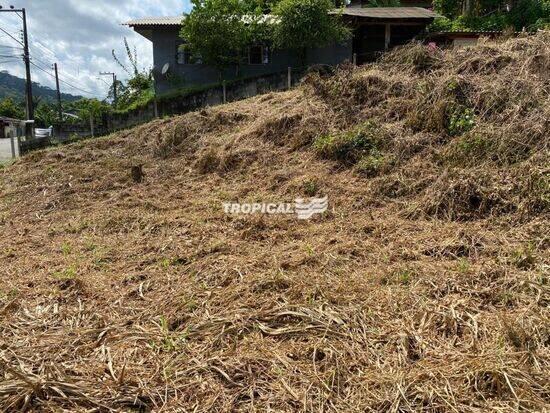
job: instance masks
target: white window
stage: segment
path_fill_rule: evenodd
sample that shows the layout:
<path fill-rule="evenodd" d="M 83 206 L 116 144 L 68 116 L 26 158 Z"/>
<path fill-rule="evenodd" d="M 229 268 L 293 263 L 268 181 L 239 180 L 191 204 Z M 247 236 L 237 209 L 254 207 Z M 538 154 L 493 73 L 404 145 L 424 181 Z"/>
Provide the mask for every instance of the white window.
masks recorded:
<path fill-rule="evenodd" d="M 270 51 L 268 46 L 260 45 L 253 45 L 248 48 L 248 63 L 252 65 L 256 65 L 269 64 L 270 62 Z"/>

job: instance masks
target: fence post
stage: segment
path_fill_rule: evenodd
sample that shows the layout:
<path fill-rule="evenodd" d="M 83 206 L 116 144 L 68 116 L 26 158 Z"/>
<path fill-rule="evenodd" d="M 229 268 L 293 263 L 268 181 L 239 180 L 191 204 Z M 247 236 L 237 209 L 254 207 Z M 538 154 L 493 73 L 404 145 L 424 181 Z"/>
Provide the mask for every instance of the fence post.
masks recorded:
<path fill-rule="evenodd" d="M 225 79 L 222 83 L 223 93 L 223 102 L 224 104 L 227 103 L 227 93 L 226 86 L 226 82 Z"/>
<path fill-rule="evenodd" d="M 158 103 L 156 98 L 155 96 L 154 103 L 154 117 L 157 118 L 159 117 L 158 108 Z"/>
<path fill-rule="evenodd" d="M 287 78 L 287 85 L 288 89 L 291 89 L 292 85 L 292 67 L 288 67 Z"/>
<path fill-rule="evenodd" d="M 356 66 L 357 66 L 357 53 L 353 53 L 353 65 Z"/>
<path fill-rule="evenodd" d="M 10 133 L 10 141 L 11 147 L 12 159 L 15 159 L 17 155 L 16 154 L 15 148 L 14 135 L 13 133 Z"/>
<path fill-rule="evenodd" d="M 92 113 L 90 116 L 90 124 L 91 132 L 91 136 L 92 138 L 96 137 L 94 135 L 94 117 Z"/>

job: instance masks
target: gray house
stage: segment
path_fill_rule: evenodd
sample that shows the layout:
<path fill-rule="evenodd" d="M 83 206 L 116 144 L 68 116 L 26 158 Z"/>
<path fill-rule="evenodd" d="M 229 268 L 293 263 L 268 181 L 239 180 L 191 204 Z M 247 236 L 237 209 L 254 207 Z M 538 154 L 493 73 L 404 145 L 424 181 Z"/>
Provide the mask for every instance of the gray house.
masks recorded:
<path fill-rule="evenodd" d="M 394 7 L 362 8 L 359 0 L 342 10 L 344 21 L 352 28 L 353 38 L 345 44 L 335 44 L 319 49 L 312 48 L 307 53 L 307 65 L 317 64 L 336 65 L 347 60 L 351 61 L 355 59 L 358 64 L 374 60 L 380 53 L 393 47 L 407 42 L 424 31 L 437 15 L 430 10 L 420 7 Z M 157 94 L 161 95 L 171 90 L 194 86 L 219 83 L 219 72 L 214 68 L 203 64 L 200 60 L 194 59 L 182 46 L 185 42 L 179 36 L 184 15 L 176 17 L 152 17 L 133 20 L 125 24 L 153 42 L 155 84 Z M 248 50 L 246 62 L 238 68 L 230 68 L 222 75 L 226 81 L 240 77 L 254 77 L 286 71 L 288 67 L 298 67 L 303 64 L 293 51 L 272 49 L 264 45 L 251 45 Z"/>

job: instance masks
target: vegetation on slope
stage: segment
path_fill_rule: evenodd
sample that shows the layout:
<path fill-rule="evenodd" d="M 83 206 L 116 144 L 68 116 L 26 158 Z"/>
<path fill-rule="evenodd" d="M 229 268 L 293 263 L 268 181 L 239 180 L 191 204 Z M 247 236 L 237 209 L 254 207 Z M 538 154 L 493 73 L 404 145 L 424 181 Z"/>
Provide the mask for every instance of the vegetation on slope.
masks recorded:
<path fill-rule="evenodd" d="M 0 171 L 0 279 L 0 409 L 7 410 L 275 411 L 476 412 L 544 411 L 550 407 L 548 390 L 549 350 L 548 272 L 550 57 L 548 32 L 533 36 L 442 52 L 415 45 L 395 51 L 378 64 L 361 68 L 341 67 L 333 77 L 309 76 L 301 87 L 151 123 L 116 135 L 35 153 Z M 314 195 L 329 197 L 330 211 L 307 222 L 290 216 L 225 215 L 222 202 L 285 202 Z M 132 180 L 130 167 L 142 165 L 146 180 L 138 184 Z"/>

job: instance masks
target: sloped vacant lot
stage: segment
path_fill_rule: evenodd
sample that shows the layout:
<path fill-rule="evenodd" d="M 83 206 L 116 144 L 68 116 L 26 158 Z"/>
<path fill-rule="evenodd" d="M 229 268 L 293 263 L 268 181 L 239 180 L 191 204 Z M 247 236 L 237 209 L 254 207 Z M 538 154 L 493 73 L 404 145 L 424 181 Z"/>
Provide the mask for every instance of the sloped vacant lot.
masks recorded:
<path fill-rule="evenodd" d="M 550 36 L 542 34 L 445 52 L 412 45 L 388 55 L 378 64 L 361 68 L 343 67 L 329 78 L 310 73 L 299 88 L 151 123 L 116 135 L 36 152 L 0 171 L 0 411 L 106 411 L 204 412 L 211 411 L 422 412 L 543 411 L 550 408 L 549 365 L 549 218 Z M 327 195 L 330 210 L 307 221 L 291 215 L 226 215 L 223 202 L 284 202 Z M 138 165 L 143 167 L 143 183 L 134 179 Z"/>

